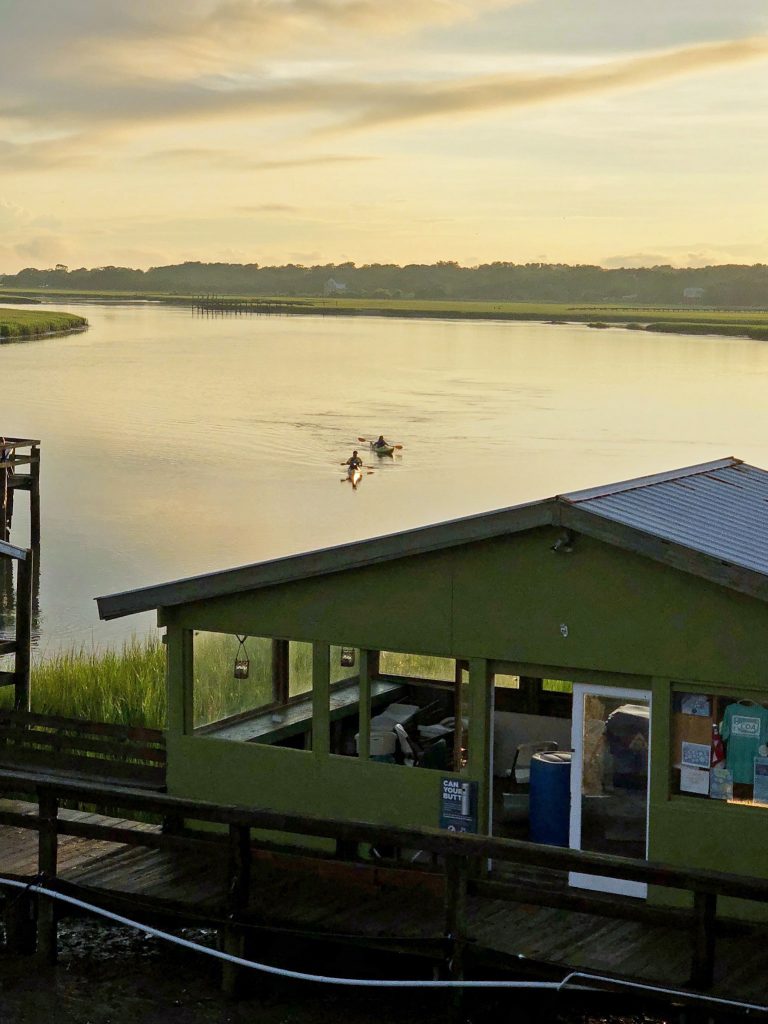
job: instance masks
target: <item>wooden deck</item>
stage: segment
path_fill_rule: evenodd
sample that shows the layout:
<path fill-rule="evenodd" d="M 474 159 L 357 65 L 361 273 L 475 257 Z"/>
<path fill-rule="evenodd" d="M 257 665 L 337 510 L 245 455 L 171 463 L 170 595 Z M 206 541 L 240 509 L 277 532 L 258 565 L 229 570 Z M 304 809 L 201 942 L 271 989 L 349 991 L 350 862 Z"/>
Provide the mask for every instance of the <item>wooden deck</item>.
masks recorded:
<path fill-rule="evenodd" d="M 244 929 L 291 931 L 299 935 L 397 949 L 437 959 L 444 948 L 445 901 L 443 876 L 410 870 L 253 850 L 251 898 L 237 920 Z M 506 968 L 536 976 L 561 978 L 574 969 L 682 989 L 689 984 L 691 918 L 681 914 L 679 924 L 610 918 L 600 915 L 472 895 L 468 896 L 466 913 L 467 963 L 489 977 Z M 59 836 L 57 888 L 139 920 L 163 918 L 218 925 L 228 920 L 228 857 L 220 843 L 208 850 L 202 841 L 196 849 L 154 849 L 64 835 Z M 733 923 L 718 933 L 716 968 L 712 995 L 768 1006 L 768 927 Z M 20 880 L 34 880 L 38 869 L 38 837 L 35 831 L 9 826 L 0 826 L 0 872 Z M 98 823 L 108 827 L 159 833 L 159 826 L 61 808 L 58 816 L 65 822 Z M 34 815 L 37 805 L 0 800 L 2 810 Z M 535 872 L 526 872 L 526 884 L 535 883 Z"/>

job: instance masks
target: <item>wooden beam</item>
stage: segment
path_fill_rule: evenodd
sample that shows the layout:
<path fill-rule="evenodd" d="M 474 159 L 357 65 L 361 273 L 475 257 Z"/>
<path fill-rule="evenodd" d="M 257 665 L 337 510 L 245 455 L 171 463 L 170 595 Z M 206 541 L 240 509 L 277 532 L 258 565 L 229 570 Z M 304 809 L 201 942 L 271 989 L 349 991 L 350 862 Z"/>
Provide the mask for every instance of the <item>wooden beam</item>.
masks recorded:
<path fill-rule="evenodd" d="M 38 871 L 44 886 L 55 889 L 57 872 L 57 828 L 58 800 L 54 793 L 43 789 L 39 794 L 40 817 L 38 843 Z M 55 900 L 38 895 L 37 934 L 37 954 L 45 962 L 51 964 L 56 963 L 57 953 L 57 929 Z"/>
<path fill-rule="evenodd" d="M 230 825 L 229 832 L 229 881 L 227 897 L 227 906 L 229 922 L 222 930 L 222 950 L 234 956 L 245 957 L 245 935 L 237 923 L 247 912 L 250 895 L 251 860 L 250 839 L 250 831 L 246 826 Z M 225 960 L 222 964 L 222 989 L 228 997 L 235 998 L 241 994 L 243 983 L 243 969 Z"/>
<path fill-rule="evenodd" d="M 40 542 L 41 520 L 40 495 L 40 450 L 38 445 L 32 448 L 33 457 L 30 471 L 30 541 L 32 549 L 39 551 Z"/>
<path fill-rule="evenodd" d="M 34 793 L 42 786 L 59 798 L 105 807 L 142 811 L 161 815 L 175 813 L 189 820 L 241 825 L 255 829 L 376 844 L 386 840 L 389 845 L 410 849 L 421 849 L 444 856 L 454 855 L 482 860 L 496 860 L 564 871 L 603 875 L 660 886 L 768 902 L 768 880 L 703 869 L 688 869 L 662 863 L 478 835 L 452 833 L 434 828 L 400 828 L 360 821 L 283 813 L 269 810 L 189 800 L 115 784 L 76 781 L 48 774 L 0 769 L 0 789 L 15 793 Z"/>
<path fill-rule="evenodd" d="M 468 867 L 466 859 L 452 855 L 446 858 L 445 929 L 445 936 L 450 952 L 449 973 L 452 980 L 464 980 L 464 959 L 468 933 L 467 902 Z"/>
<path fill-rule="evenodd" d="M 5 556 L 22 561 L 26 559 L 27 555 L 27 550 L 16 546 L 0 538 L 0 556 Z"/>
<path fill-rule="evenodd" d="M 33 482 L 32 474 L 22 474 L 14 473 L 10 478 L 8 482 L 9 489 L 20 490 L 32 490 Z"/>
<path fill-rule="evenodd" d="M 31 549 L 24 560 L 18 562 L 16 584 L 16 640 L 17 646 L 15 662 L 15 685 L 14 708 L 18 710 L 29 710 L 31 698 L 30 686 L 31 656 L 32 609 L 33 597 L 33 557 Z"/>
<path fill-rule="evenodd" d="M 694 895 L 694 915 L 693 938 L 692 967 L 690 983 L 692 987 L 701 990 L 711 989 L 714 978 L 717 894 L 696 891 Z"/>
<path fill-rule="evenodd" d="M 330 754 L 330 650 L 328 644 L 314 641 L 312 652 L 312 749 L 315 754 L 323 756 Z"/>
<path fill-rule="evenodd" d="M 358 740 L 358 756 L 362 761 L 370 758 L 370 727 L 372 703 L 371 698 L 371 682 L 378 664 L 378 653 L 366 650 L 360 650 L 359 697 Z"/>

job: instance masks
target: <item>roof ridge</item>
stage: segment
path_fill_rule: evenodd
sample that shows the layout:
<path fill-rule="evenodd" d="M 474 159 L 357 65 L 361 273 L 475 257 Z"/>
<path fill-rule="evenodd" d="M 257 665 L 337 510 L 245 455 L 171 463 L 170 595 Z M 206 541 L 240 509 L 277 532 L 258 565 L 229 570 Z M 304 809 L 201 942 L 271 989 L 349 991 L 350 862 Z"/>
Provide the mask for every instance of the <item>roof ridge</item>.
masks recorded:
<path fill-rule="evenodd" d="M 697 475 L 705 475 L 715 470 L 729 468 L 744 464 L 743 460 L 730 456 L 718 460 L 640 477 L 614 483 L 562 494 L 555 497 L 569 504 L 575 504 L 597 498 L 640 489 Z"/>

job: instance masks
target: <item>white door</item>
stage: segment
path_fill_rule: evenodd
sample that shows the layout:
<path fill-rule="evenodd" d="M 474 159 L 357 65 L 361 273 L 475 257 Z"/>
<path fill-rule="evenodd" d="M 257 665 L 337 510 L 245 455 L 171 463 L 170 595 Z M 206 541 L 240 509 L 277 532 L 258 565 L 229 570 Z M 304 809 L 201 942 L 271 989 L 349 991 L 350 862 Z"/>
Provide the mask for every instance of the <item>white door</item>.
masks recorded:
<path fill-rule="evenodd" d="M 573 693 L 571 799 L 569 844 L 572 849 L 646 859 L 648 851 L 648 819 L 651 692 L 586 684 L 574 684 Z M 646 884 L 572 872 L 569 877 L 570 885 L 645 898 L 647 891 Z"/>

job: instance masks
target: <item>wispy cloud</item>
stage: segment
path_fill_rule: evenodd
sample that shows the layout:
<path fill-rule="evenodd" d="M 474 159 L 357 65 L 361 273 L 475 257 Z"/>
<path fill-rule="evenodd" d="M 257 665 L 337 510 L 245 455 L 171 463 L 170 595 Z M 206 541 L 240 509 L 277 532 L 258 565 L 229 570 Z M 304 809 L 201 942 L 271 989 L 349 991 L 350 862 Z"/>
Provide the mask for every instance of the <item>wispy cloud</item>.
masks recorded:
<path fill-rule="evenodd" d="M 299 208 L 293 205 L 277 203 L 266 203 L 264 204 L 240 206 L 235 208 L 236 213 L 253 214 L 276 213 L 292 213 L 297 212 Z"/>
<path fill-rule="evenodd" d="M 16 142 L 0 138 L 0 174 L 10 174 L 39 172 L 83 166 L 94 159 L 96 151 L 92 141 L 79 136 L 70 135 L 60 138 L 48 138 L 43 140 Z"/>
<path fill-rule="evenodd" d="M 367 94 L 368 109 L 345 124 L 346 128 L 364 128 L 431 117 L 467 115 L 503 108 L 527 106 L 626 88 L 651 85 L 674 76 L 686 75 L 768 58 L 768 37 L 764 36 L 715 44 L 706 44 L 600 64 L 559 75 L 498 75 L 453 83 L 428 84 L 393 88 L 391 96 Z"/>
<path fill-rule="evenodd" d="M 654 84 L 672 78 L 741 65 L 768 57 L 768 35 L 719 43 L 699 45 L 591 65 L 559 74 L 512 73 L 459 78 L 447 82 L 305 79 L 234 86 L 148 82 L 101 89 L 61 90 L 50 96 L 44 107 L 31 101 L 0 101 L 0 119 L 62 130 L 88 124 L 105 133 L 155 124 L 217 122 L 224 118 L 253 118 L 293 114 L 312 114 L 332 122 L 328 130 L 356 130 L 429 118 L 468 116 L 505 108 L 522 107 Z"/>
<path fill-rule="evenodd" d="M 199 164 L 217 168 L 256 171 L 271 171 L 301 168 L 310 168 L 336 164 L 350 164 L 370 161 L 376 158 L 364 155 L 324 154 L 302 157 L 266 160 L 252 157 L 242 151 L 201 148 L 176 148 L 148 153 L 141 158 L 143 162 L 158 164 Z"/>

